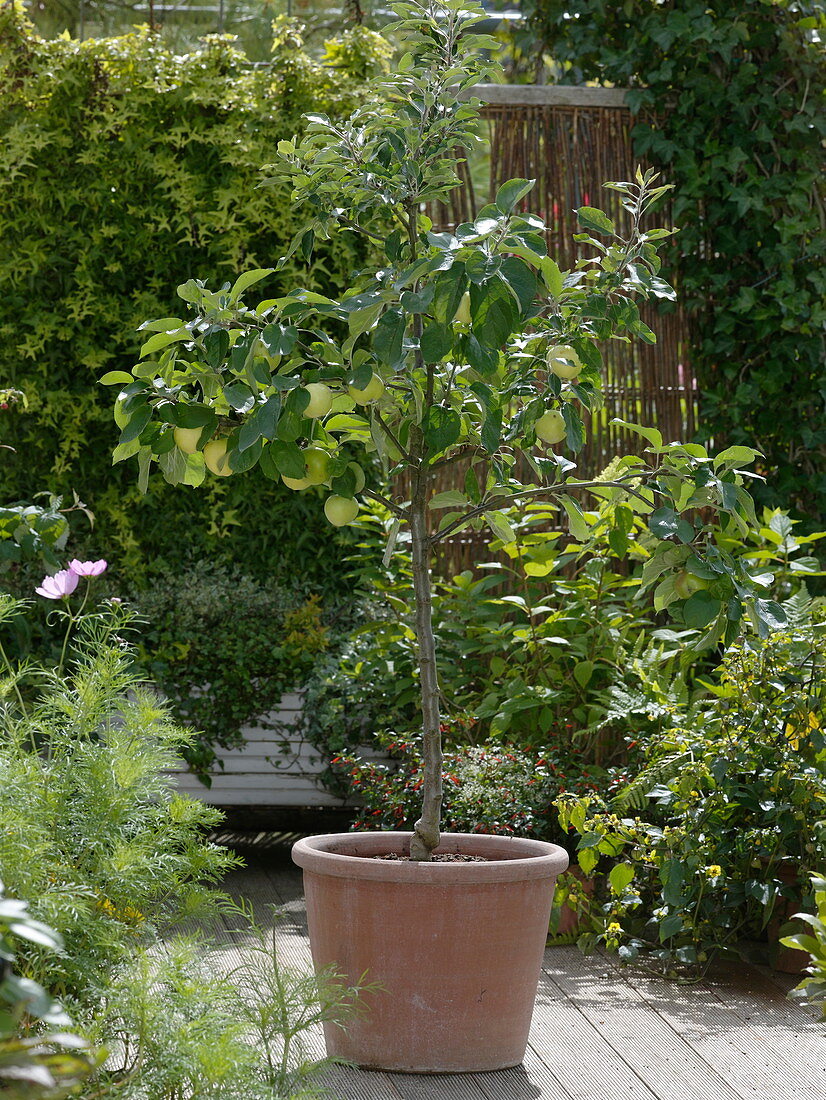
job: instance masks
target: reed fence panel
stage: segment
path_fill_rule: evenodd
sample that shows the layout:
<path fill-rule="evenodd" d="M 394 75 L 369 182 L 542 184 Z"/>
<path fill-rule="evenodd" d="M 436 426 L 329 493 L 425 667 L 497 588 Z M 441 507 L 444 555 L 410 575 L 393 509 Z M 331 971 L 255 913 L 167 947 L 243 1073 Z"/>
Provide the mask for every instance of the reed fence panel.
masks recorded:
<path fill-rule="evenodd" d="M 565 271 L 591 250 L 573 239 L 578 231 L 575 209 L 586 204 L 601 208 L 624 230 L 630 222 L 617 193 L 602 187 L 606 181 L 632 180 L 637 167 L 630 138 L 633 121 L 623 90 L 586 87 L 480 85 L 471 93 L 483 102 L 481 115 L 491 149 L 487 187 L 479 186 L 479 173 L 465 162 L 460 170 L 465 185 L 454 193 L 450 205 L 434 208 L 429 214 L 442 229 L 472 218 L 506 179 L 517 177 L 536 179 L 536 186 L 522 204 L 545 219 L 549 252 Z M 688 357 L 687 322 L 678 307 L 641 303 L 641 317 L 657 335 L 657 343 L 612 341 L 603 349 L 605 406 L 587 421 L 588 441 L 577 459 L 577 475 L 593 477 L 618 453 L 640 453 L 645 442 L 611 422 L 616 418 L 658 427 L 665 439 L 690 439 L 695 431 L 697 395 Z M 438 571 L 448 576 L 492 557 L 487 548 L 490 536 L 485 532 L 464 532 L 440 546 Z M 464 467 L 448 467 L 438 490 L 453 487 L 464 478 Z M 669 203 L 660 204 L 650 224 L 671 226 Z"/>

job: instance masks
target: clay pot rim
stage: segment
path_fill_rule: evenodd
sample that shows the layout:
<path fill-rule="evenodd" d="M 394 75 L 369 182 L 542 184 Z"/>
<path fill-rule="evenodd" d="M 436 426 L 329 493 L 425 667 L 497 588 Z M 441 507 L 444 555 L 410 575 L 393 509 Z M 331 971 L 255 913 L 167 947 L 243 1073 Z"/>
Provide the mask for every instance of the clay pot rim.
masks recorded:
<path fill-rule="evenodd" d="M 558 876 L 568 866 L 568 853 L 560 846 L 533 839 L 485 834 L 443 833 L 438 852 L 456 852 L 484 856 L 490 862 L 478 863 L 423 863 L 379 860 L 366 857 L 393 852 L 403 854 L 408 851 L 411 832 L 372 832 L 323 834 L 301 839 L 292 846 L 293 861 L 306 871 L 322 875 L 396 883 L 447 885 L 454 882 L 458 885 L 524 881 L 536 878 L 548 878 Z"/>

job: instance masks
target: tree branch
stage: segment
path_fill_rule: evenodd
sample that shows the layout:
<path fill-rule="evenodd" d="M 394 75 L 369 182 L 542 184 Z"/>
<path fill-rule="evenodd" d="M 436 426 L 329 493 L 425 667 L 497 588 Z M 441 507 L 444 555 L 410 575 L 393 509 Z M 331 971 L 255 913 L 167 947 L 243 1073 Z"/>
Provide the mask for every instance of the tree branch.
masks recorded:
<path fill-rule="evenodd" d="M 374 406 L 372 410 L 374 419 L 378 422 L 384 433 L 393 444 L 397 448 L 407 464 L 409 465 L 413 464 L 413 460 L 407 449 L 403 447 L 396 435 L 383 418 L 378 409 Z"/>
<path fill-rule="evenodd" d="M 363 489 L 361 495 L 365 496 L 381 504 L 389 510 L 394 515 L 403 520 L 408 518 L 407 511 L 388 498 L 372 489 Z"/>
<path fill-rule="evenodd" d="M 565 494 L 573 490 L 607 488 L 620 489 L 636 497 L 645 503 L 650 504 L 636 489 L 630 487 L 626 482 L 640 480 L 641 476 L 651 476 L 656 471 L 647 471 L 642 474 L 636 470 L 633 475 L 612 481 L 605 481 L 562 483 L 552 486 L 545 486 L 506 495 L 478 505 L 440 531 L 431 536 L 431 544 L 435 545 L 462 528 L 467 522 L 489 511 L 493 511 L 522 499 L 532 499 L 545 495 L 557 496 Z"/>

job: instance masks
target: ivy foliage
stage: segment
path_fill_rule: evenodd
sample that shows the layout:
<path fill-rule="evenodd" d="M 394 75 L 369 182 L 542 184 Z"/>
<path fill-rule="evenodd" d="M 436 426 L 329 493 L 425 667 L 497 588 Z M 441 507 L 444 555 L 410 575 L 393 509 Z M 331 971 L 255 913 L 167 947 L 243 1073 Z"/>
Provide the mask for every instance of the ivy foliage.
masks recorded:
<path fill-rule="evenodd" d="M 818 183 L 826 121 L 822 108 L 826 70 L 821 40 L 826 21 L 821 2 L 809 0 L 526 0 L 527 27 L 520 43 L 551 56 L 564 83 L 596 81 L 630 88 L 629 103 L 637 118 L 632 133 L 635 155 L 659 166 L 674 185 L 673 220 L 681 228 L 667 260 L 693 328 L 690 362 L 699 383 L 702 438 L 755 446 L 766 455 L 767 485 L 754 494 L 769 504 L 790 504 L 816 521 L 826 495 L 826 421 L 823 404 L 826 387 L 822 335 L 824 318 L 824 205 Z"/>
<path fill-rule="evenodd" d="M 258 190 L 260 165 L 271 158 L 279 140 L 292 138 L 309 108 L 344 117 L 359 103 L 372 76 L 385 65 L 389 46 L 373 32 L 357 27 L 329 46 L 327 61 L 313 61 L 303 51 L 299 23 L 276 20 L 271 63 L 251 68 L 228 36 L 211 36 L 191 54 L 176 55 L 145 27 L 119 38 L 83 41 L 40 39 L 16 3 L 3 2 L 0 11 L 0 384 L 23 392 L 27 404 L 0 410 L 0 436 L 15 452 L 3 451 L 3 500 L 30 499 L 45 488 L 70 499 L 74 490 L 96 513 L 95 548 L 139 570 L 142 560 L 181 561 L 185 544 L 198 556 L 246 561 L 261 570 L 315 572 L 320 583 L 336 584 L 335 558 L 319 550 L 332 544 L 311 502 L 304 504 L 273 484 L 215 485 L 208 494 L 163 493 L 140 499 L 127 475 L 110 465 L 114 433 L 108 395 L 97 383 L 103 370 L 131 368 L 141 343 L 135 330 L 143 317 L 172 313 L 181 270 L 221 284 L 227 271 L 270 263 L 285 253 L 298 224 L 290 211 L 289 184 Z M 342 292 L 349 272 L 363 263 L 363 247 L 347 234 L 320 245 L 304 281 L 310 288 Z M 289 265 L 263 288 L 273 293 L 292 281 L 296 270 Z"/>

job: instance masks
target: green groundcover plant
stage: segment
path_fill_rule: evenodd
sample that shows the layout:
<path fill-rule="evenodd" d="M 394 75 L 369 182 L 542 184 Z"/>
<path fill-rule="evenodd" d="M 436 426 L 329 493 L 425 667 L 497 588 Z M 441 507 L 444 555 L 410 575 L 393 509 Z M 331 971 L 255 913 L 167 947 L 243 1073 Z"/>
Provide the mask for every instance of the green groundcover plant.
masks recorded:
<path fill-rule="evenodd" d="M 601 403 L 599 343 L 609 339 L 656 339 L 639 317 L 638 299 L 674 296 L 660 275 L 657 242 L 672 235 L 669 228 L 644 228 L 643 218 L 664 191 L 651 172 L 608 185 L 621 195 L 628 226 L 617 226 L 598 208 L 581 207 L 579 240 L 588 256 L 567 274 L 547 254 L 542 220 L 522 209 L 532 181 L 508 180 L 472 223 L 438 234 L 421 210 L 457 186 L 454 150 L 476 142 L 477 106 L 464 98 L 486 70 L 481 51 L 496 44 L 473 30 L 480 13 L 451 0 L 395 8 L 406 51 L 380 95 L 341 124 L 321 114 L 310 116 L 303 139 L 281 142 L 269 179 L 291 182 L 294 201 L 307 217 L 287 256 L 311 256 L 316 243 L 343 231 L 365 237 L 383 250 L 382 263 L 362 270 L 339 299 L 305 288 L 257 301 L 252 290 L 272 273 L 253 268 L 216 291 L 192 277 L 178 287 L 189 315 L 145 321 L 141 359 L 131 372 L 109 372 L 103 380 L 117 388 L 115 418 L 121 432 L 114 459 L 137 459 L 140 486 L 147 491 L 154 462 L 171 485 L 207 486 L 254 470 L 299 492 L 326 483 L 325 515 L 335 528 L 357 519 L 359 493 L 386 506 L 396 522 L 385 553 L 389 556 L 402 526 L 410 532 L 424 763 L 423 808 L 411 845 L 412 858 L 427 859 L 438 844 L 441 797 L 440 703 L 431 608 L 430 564 L 436 543 L 467 527 L 487 527 L 506 545 L 518 537 L 502 510 L 516 500 L 549 500 L 577 538 L 589 535 L 579 497 L 594 492 L 623 514 L 641 510 L 655 522 L 658 540 L 647 582 L 655 587 L 661 607 L 679 606 L 686 622 L 702 630 L 704 645 L 737 636 L 745 613 L 765 632 L 783 618 L 747 569 L 710 544 L 700 508 L 719 511 L 728 526 L 744 532 L 758 524 L 740 469 L 756 457 L 753 449 L 737 446 L 712 457 L 698 444 L 665 443 L 655 428 L 635 427 L 648 442 L 648 457 L 619 457 L 601 480 L 577 481 L 570 457 L 583 445 L 588 411 Z M 382 494 L 364 486 L 363 455 L 378 454 L 392 477 L 405 473 L 409 490 Z M 434 474 L 460 459 L 472 462 L 460 488 L 434 494 Z M 683 570 L 708 583 L 684 599 L 675 581 Z M 517 459 L 526 463 L 526 481 L 517 477 Z"/>

